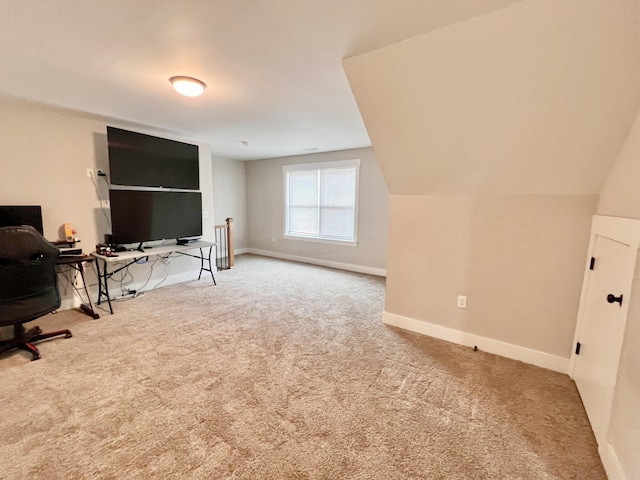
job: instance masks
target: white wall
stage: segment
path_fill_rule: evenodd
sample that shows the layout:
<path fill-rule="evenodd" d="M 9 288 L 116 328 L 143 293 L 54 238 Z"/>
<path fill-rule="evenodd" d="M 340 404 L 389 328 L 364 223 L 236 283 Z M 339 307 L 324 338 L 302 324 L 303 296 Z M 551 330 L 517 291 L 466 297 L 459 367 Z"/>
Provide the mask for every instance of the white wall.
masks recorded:
<path fill-rule="evenodd" d="M 71 223 L 81 241 L 78 245 L 87 253 L 94 251 L 96 243 L 103 243 L 105 233 L 110 233 L 108 222 L 109 210 L 101 208 L 101 200 L 108 199 L 108 188 L 104 180 L 87 178 L 86 167 L 100 168 L 108 173 L 108 160 L 106 126 L 111 125 L 189 142 L 170 134 L 116 120 L 112 121 L 58 108 L 50 107 L 0 96 L 0 115 L 3 120 L 0 124 L 0 205 L 42 205 L 44 236 L 51 241 L 61 238 L 60 228 L 64 222 Z M 212 239 L 214 214 L 210 146 L 196 142 L 200 148 L 200 179 L 204 210 L 209 211 L 210 217 L 203 220 L 204 239 Z M 170 266 L 159 262 L 154 269 L 147 288 L 152 287 L 169 275 L 164 284 L 198 277 L 199 261 L 187 257 L 172 259 Z M 150 267 L 133 265 L 130 270 L 134 278 L 127 277 L 125 281 L 132 281 L 132 288 L 142 285 L 149 277 Z M 74 297 L 69 288 L 63 295 L 63 307 L 69 306 Z M 118 293 L 119 281 L 110 283 L 113 293 Z M 95 276 L 90 274 L 90 282 L 95 283 Z"/>
<path fill-rule="evenodd" d="M 601 192 L 598 208 L 598 214 L 603 215 L 631 218 L 640 218 L 640 188 L 638 188 L 638 179 L 640 179 L 640 113 L 639 113 L 623 146 Z"/>
<path fill-rule="evenodd" d="M 526 0 L 500 10 L 344 60 L 344 67 L 391 194 L 411 195 L 524 194 L 599 194 L 640 105 L 640 28 L 640 3 L 628 1 L 588 0 L 579 3 L 569 0 Z"/>
<path fill-rule="evenodd" d="M 387 234 L 388 227 L 389 203 L 388 192 L 372 148 L 357 149 L 246 162 L 248 215 L 248 233 L 250 250 L 258 253 L 370 273 L 384 275 L 386 266 Z M 283 238 L 284 228 L 284 192 L 282 166 L 286 165 L 352 159 L 361 159 L 359 191 L 358 247 L 352 247 Z"/>
<path fill-rule="evenodd" d="M 248 246 L 247 237 L 247 202 L 246 185 L 245 162 L 214 157 L 212 158 L 213 166 L 213 194 L 216 211 L 214 219 L 215 225 L 223 225 L 228 217 L 234 218 L 234 244 L 235 250 L 245 251 Z"/>
<path fill-rule="evenodd" d="M 563 371 L 567 370 L 578 310 L 581 282 L 589 239 L 590 220 L 597 203 L 597 195 L 518 195 L 410 196 L 392 195 L 385 317 L 386 322 L 413 330 L 411 319 L 426 323 L 417 330 L 437 336 L 438 326 L 467 334 L 468 341 L 459 342 L 509 356 L 508 352 L 498 349 L 489 339 L 541 353 L 536 357 L 517 357 L 539 365 Z M 457 308 L 457 295 L 467 296 L 467 309 Z"/>
<path fill-rule="evenodd" d="M 391 213 L 385 322 L 467 343 L 481 342 L 494 352 L 567 372 L 568 368 L 591 218 L 596 210 L 597 198 L 640 105 L 640 29 L 640 3 L 591 0 L 579 3 L 566 0 L 525 0 L 505 8 L 342 61 L 391 194 Z M 468 307 L 464 312 L 456 308 L 456 296 L 468 294 Z"/>

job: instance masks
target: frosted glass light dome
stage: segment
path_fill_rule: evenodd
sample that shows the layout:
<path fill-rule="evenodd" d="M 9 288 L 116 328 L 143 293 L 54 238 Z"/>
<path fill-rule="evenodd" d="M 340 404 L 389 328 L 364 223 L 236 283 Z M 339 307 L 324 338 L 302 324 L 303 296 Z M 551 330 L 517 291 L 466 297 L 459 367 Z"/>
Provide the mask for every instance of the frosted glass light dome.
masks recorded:
<path fill-rule="evenodd" d="M 191 77 L 183 76 L 174 76 L 169 79 L 173 86 L 176 91 L 181 94 L 185 96 L 194 97 L 201 95 L 206 87 L 205 83 L 197 79 Z"/>

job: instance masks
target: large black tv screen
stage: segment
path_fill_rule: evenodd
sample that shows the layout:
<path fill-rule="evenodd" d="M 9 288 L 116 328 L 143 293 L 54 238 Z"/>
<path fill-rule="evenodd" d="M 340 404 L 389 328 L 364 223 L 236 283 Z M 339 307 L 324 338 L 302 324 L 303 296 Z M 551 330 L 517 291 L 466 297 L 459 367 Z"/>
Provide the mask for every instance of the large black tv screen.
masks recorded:
<path fill-rule="evenodd" d="M 126 244 L 139 243 L 147 241 L 200 237 L 202 233 L 202 201 L 200 192 L 141 191 L 137 190 L 110 190 L 110 202 L 113 242 L 117 244 Z"/>
<path fill-rule="evenodd" d="M 107 126 L 110 183 L 115 185 L 157 187 L 195 190 L 199 190 L 199 146 Z"/>
<path fill-rule="evenodd" d="M 33 227 L 43 235 L 43 223 L 42 219 L 41 206 L 0 206 L 0 227 L 28 225 Z"/>

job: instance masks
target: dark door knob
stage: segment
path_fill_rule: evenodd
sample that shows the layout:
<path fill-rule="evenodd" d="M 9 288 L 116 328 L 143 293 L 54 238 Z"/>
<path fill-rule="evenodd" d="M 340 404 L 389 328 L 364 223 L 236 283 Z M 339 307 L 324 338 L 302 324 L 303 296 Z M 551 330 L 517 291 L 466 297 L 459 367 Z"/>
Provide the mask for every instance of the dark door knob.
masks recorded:
<path fill-rule="evenodd" d="M 612 303 L 617 302 L 621 305 L 622 305 L 623 296 L 621 293 L 621 295 L 617 297 L 612 294 L 608 294 L 607 297 L 607 299 L 608 303 Z"/>

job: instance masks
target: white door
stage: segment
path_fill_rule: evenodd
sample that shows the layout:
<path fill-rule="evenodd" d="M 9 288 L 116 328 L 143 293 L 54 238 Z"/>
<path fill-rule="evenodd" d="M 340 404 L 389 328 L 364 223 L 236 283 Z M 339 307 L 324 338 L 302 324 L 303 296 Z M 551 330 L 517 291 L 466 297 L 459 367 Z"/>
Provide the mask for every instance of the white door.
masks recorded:
<path fill-rule="evenodd" d="M 595 259 L 593 269 L 588 271 L 585 277 L 585 285 L 579 329 L 576 339 L 580 344 L 579 354 L 574 354 L 574 378 L 599 445 L 604 445 L 607 434 L 617 373 L 625 328 L 629 298 L 635 265 L 636 251 L 630 245 L 596 234 L 592 239 L 591 254 Z"/>

